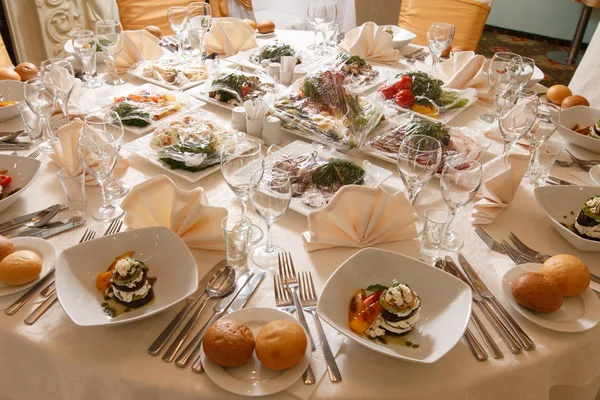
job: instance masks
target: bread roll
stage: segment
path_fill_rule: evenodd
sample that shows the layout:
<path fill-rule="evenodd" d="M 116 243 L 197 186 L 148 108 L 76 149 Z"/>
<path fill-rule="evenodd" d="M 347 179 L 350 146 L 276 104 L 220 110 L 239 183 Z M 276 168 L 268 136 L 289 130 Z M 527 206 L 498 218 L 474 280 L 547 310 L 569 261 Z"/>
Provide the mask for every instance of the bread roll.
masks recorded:
<path fill-rule="evenodd" d="M 549 258 L 542 266 L 540 273 L 557 284 L 560 289 L 563 296 L 576 296 L 581 294 L 589 287 L 590 281 L 590 272 L 586 264 L 575 256 L 564 254 L 560 254 Z"/>
<path fill-rule="evenodd" d="M 551 102 L 555 104 L 560 105 L 565 98 L 571 96 L 572 94 L 571 90 L 565 85 L 554 85 L 548 89 L 546 95 Z"/>
<path fill-rule="evenodd" d="M 450 54 L 452 49 L 452 45 L 450 45 L 444 49 L 440 55 L 442 57 L 449 57 Z"/>
<path fill-rule="evenodd" d="M 243 21 L 247 23 L 253 30 L 256 30 L 257 26 L 256 22 L 254 20 L 250 19 L 244 19 Z"/>
<path fill-rule="evenodd" d="M 590 105 L 588 100 L 584 97 L 579 95 L 572 95 L 563 99 L 561 103 L 561 108 L 566 109 L 572 107 L 581 105 L 584 106 L 588 106 Z"/>
<path fill-rule="evenodd" d="M 218 365 L 225 367 L 238 367 L 246 363 L 252 355 L 255 345 L 254 336 L 250 329 L 244 324 L 235 321 L 219 320 L 210 326 L 206 331 L 203 337 L 203 348 L 208 359 Z"/>
<path fill-rule="evenodd" d="M 268 368 L 275 370 L 283 370 L 291 368 L 298 364 L 303 358 L 306 351 L 307 343 L 306 335 L 303 329 L 295 322 L 281 320 L 277 320 L 264 325 L 260 330 L 256 338 L 256 354 L 261 363 Z"/>
<path fill-rule="evenodd" d="M 16 72 L 7 68 L 0 68 L 0 80 L 13 80 L 20 81 L 21 79 L 20 75 Z"/>
<path fill-rule="evenodd" d="M 150 25 L 146 27 L 143 29 L 152 34 L 156 37 L 160 39 L 163 35 L 162 31 L 159 27 L 152 25 Z"/>
<path fill-rule="evenodd" d="M 7 255 L 0 263 L 0 282 L 10 285 L 21 285 L 32 281 L 40 275 L 42 267 L 42 261 L 36 253 L 28 250 L 20 250 Z"/>
<path fill-rule="evenodd" d="M 6 237 L 2 236 L 0 236 L 0 261 L 6 257 L 8 255 L 14 252 L 15 251 L 15 247 Z"/>
<path fill-rule="evenodd" d="M 14 71 L 20 76 L 21 81 L 25 82 L 26 81 L 35 78 L 38 74 L 38 68 L 32 63 L 28 62 L 24 62 L 16 66 Z"/>
<path fill-rule="evenodd" d="M 267 20 L 261 22 L 257 24 L 257 28 L 260 33 L 262 34 L 266 34 L 274 32 L 275 28 L 275 26 L 274 22 Z"/>
<path fill-rule="evenodd" d="M 522 306 L 537 312 L 549 313 L 559 310 L 563 303 L 563 297 L 559 288 L 554 282 L 539 273 L 531 272 L 527 272 L 516 277 L 511 284 L 511 289 L 514 299 Z"/>

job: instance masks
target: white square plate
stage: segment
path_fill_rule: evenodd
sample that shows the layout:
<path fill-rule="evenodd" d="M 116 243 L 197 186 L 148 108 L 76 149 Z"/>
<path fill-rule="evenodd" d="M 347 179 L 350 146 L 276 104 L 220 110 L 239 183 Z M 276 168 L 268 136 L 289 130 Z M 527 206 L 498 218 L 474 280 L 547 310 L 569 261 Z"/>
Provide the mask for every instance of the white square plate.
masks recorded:
<path fill-rule="evenodd" d="M 116 325 L 136 321 L 160 312 L 184 299 L 196 291 L 198 286 L 198 275 L 195 261 L 190 251 L 182 240 L 166 227 L 152 227 L 122 232 L 79 244 L 62 252 L 57 260 L 55 281 L 58 298 L 63 308 L 75 324 L 83 326 Z M 101 305 L 103 298 L 102 294 L 96 287 L 96 276 L 107 269 L 116 257 L 128 251 L 135 251 L 133 257 L 142 260 L 149 268 L 148 276 L 158 278 L 154 287 L 154 298 L 146 305 L 122 314 L 114 318 L 106 316 Z"/>
<path fill-rule="evenodd" d="M 368 248 L 360 251 L 343 263 L 332 275 L 326 283 L 319 299 L 317 311 L 324 320 L 340 332 L 361 345 L 385 355 L 399 359 L 419 363 L 432 363 L 438 360 L 453 348 L 465 332 L 471 312 L 472 296 L 470 288 L 463 282 L 445 272 L 414 259 L 393 252 L 372 248 Z M 410 342 L 420 345 L 416 348 L 397 344 L 380 344 L 354 332 L 350 329 L 348 321 L 348 309 L 351 297 L 358 290 L 376 283 L 390 285 L 394 278 L 410 286 L 421 299 L 420 318 L 412 331 L 405 336 Z"/>
<path fill-rule="evenodd" d="M 19 191 L 1 200 L 0 201 L 0 212 L 3 211 L 17 201 L 17 200 L 33 182 L 36 178 L 41 167 L 41 161 L 39 160 L 26 157 L 8 155 L 0 155 L 0 170 L 7 170 L 6 174 L 12 178 L 12 182 L 3 190 L 10 191 L 20 188 Z"/>

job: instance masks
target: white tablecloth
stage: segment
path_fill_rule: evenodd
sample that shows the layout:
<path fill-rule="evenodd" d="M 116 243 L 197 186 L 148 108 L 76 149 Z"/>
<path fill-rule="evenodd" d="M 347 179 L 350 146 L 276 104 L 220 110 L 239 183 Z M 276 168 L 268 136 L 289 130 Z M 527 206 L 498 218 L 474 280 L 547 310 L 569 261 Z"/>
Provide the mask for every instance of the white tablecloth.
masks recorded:
<path fill-rule="evenodd" d="M 521 317 L 504 299 L 500 290 L 500 276 L 514 265 L 509 259 L 486 248 L 475 234 L 469 222 L 471 207 L 467 206 L 457 217 L 454 227 L 465 240 L 464 253 L 491 289 L 537 344 L 537 350 L 516 355 L 510 353 L 490 326 L 485 322 L 504 354 L 504 359 L 477 362 L 462 340 L 437 363 L 429 365 L 410 364 L 373 352 L 347 339 L 343 340 L 337 359 L 344 381 L 334 385 L 322 373 L 316 385 L 307 388 L 299 381 L 293 389 L 299 398 L 388 399 L 500 400 L 509 399 L 594 399 L 600 385 L 600 326 L 583 333 L 568 334 L 546 330 Z M 32 400 L 39 399 L 75 400 L 136 399 L 192 400 L 235 397 L 212 383 L 207 376 L 180 369 L 147 354 L 146 349 L 179 310 L 178 306 L 152 318 L 123 326 L 102 328 L 84 328 L 74 325 L 57 304 L 33 326 L 23 325 L 23 319 L 42 299 L 37 298 L 12 317 L 0 312 L 0 400 Z M 531 186 L 524 181 L 513 203 L 488 230 L 497 238 L 506 237 L 511 230 L 533 247 L 547 253 L 571 253 L 583 259 L 596 274 L 600 273 L 597 253 L 582 253 L 573 248 L 558 235 L 536 205 Z M 318 291 L 337 267 L 358 250 L 339 248 L 308 253 L 304 250 L 300 234 L 307 229 L 307 218 L 290 210 L 272 229 L 275 243 L 291 251 L 297 268 L 312 270 Z M 38 178 L 19 201 L 2 215 L 3 220 L 65 200 L 55 174 L 58 168 L 44 154 L 41 158 L 44 165 Z M 218 172 L 198 182 L 206 190 L 210 203 L 238 211 L 239 203 Z M 165 171 L 134 155 L 127 154 L 131 165 L 123 179 L 132 186 Z M 435 178 L 421 193 L 416 205 L 421 216 L 424 209 L 433 206 L 444 207 L 439 190 L 439 181 Z M 480 130 L 486 126 L 478 118 L 485 110 L 474 104 L 450 123 Z M 128 84 L 115 88 L 106 85 L 92 92 L 83 90 L 82 98 L 96 100 L 131 88 L 142 82 L 127 76 Z M 205 273 L 225 255 L 218 252 L 193 250 L 200 275 Z M 270 276 L 262 284 L 247 306 L 274 306 Z M 60 251 L 76 244 L 84 231 L 82 227 L 52 238 L 50 242 Z M 412 240 L 376 246 L 417 258 L 419 250 L 419 241 Z M 311 33 L 279 32 L 283 39 L 298 43 L 310 43 Z M 371 159 L 373 163 L 395 172 L 386 184 L 401 190 L 402 186 L 393 164 Z M 228 122 L 229 111 L 205 104 L 202 108 L 217 120 Z M 97 189 L 89 186 L 89 211 L 99 205 Z M 108 226 L 88 219 L 87 228 L 95 229 L 99 236 Z M 18 298 L 17 294 L 0 298 L 1 311 Z M 555 167 L 553 175 L 573 180 L 568 170 Z M 494 142 L 484 161 L 501 152 L 501 145 Z M 173 176 L 180 188 L 191 189 L 198 186 Z M 271 398 L 294 398 L 288 391 Z M 285 135 L 285 143 L 296 140 L 295 136 Z M 126 142 L 135 139 L 134 135 L 126 134 Z M 253 215 L 253 222 L 262 224 L 257 216 Z M 330 333 L 337 342 L 338 336 Z M 321 363 L 316 368 L 323 371 Z"/>

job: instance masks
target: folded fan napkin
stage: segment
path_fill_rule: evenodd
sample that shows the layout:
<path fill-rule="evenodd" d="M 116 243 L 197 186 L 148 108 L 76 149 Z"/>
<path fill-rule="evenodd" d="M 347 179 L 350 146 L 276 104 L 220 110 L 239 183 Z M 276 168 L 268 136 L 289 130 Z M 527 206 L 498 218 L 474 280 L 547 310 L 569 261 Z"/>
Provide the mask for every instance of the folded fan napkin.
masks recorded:
<path fill-rule="evenodd" d="M 164 51 L 159 44 L 160 40 L 150 33 L 144 30 L 137 30 L 133 31 L 124 31 L 124 43 L 123 48 L 116 59 L 117 70 L 120 72 L 125 72 L 143 61 L 155 60 L 160 58 L 164 55 Z M 112 68 L 111 60 L 107 58 L 106 63 L 109 68 Z"/>
<path fill-rule="evenodd" d="M 520 185 L 528 165 L 529 156 L 524 154 L 511 153 L 506 156 L 500 155 L 484 165 L 482 169 L 482 198 L 474 204 L 471 223 L 475 225 L 480 224 L 489 224 L 493 222 L 504 209 L 510 205 Z"/>
<path fill-rule="evenodd" d="M 349 185 L 341 188 L 332 199 L 328 205 L 321 209 L 310 213 L 308 217 L 308 231 L 303 233 L 303 240 L 308 252 L 312 251 L 340 246 L 361 248 L 375 245 L 375 244 L 409 239 L 417 237 L 415 222 L 418 218 L 416 212 L 402 192 L 392 195 L 386 192 L 380 187 L 370 187 L 354 185 Z"/>
<path fill-rule="evenodd" d="M 474 88 L 477 92 L 477 98 L 488 105 L 492 105 L 493 101 L 493 96 L 487 75 L 484 71 L 486 70 L 486 61 L 484 55 L 477 55 L 472 51 L 465 51 L 456 53 L 440 64 L 437 76 L 446 83 L 444 87 L 456 89 Z"/>
<path fill-rule="evenodd" d="M 367 22 L 359 27 L 355 28 L 346 34 L 344 39 L 340 45 L 341 49 L 350 53 L 361 57 L 370 62 L 386 64 L 397 64 L 400 57 L 400 52 L 393 48 L 393 37 L 383 30 L 376 24 L 372 22 Z"/>
<path fill-rule="evenodd" d="M 234 55 L 241 51 L 248 50 L 257 46 L 255 31 L 247 24 L 243 20 L 236 18 L 222 18 L 213 20 L 212 28 L 204 37 L 204 45 L 206 52 L 210 53 L 214 52 L 228 56 Z"/>
<path fill-rule="evenodd" d="M 191 191 L 185 191 L 177 187 L 172 180 L 164 175 L 159 175 L 132 188 L 130 192 L 122 202 L 121 207 L 126 213 L 124 219 L 125 224 L 132 229 L 156 226 L 163 226 L 167 227 L 177 234 L 190 248 L 212 250 L 225 250 L 225 245 L 221 227 L 221 220 L 227 216 L 227 209 L 220 207 L 210 206 L 203 188 L 199 187 Z"/>

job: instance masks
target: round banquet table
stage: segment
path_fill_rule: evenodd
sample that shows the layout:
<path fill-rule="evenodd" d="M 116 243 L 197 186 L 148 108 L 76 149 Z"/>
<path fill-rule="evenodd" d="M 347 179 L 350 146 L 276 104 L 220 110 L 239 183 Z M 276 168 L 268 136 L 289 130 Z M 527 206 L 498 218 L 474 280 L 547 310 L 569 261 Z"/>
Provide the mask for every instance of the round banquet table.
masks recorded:
<path fill-rule="evenodd" d="M 306 386 L 299 382 L 271 398 L 430 399 L 458 400 L 463 399 L 595 399 L 600 385 L 600 325 L 583 333 L 559 333 L 537 326 L 513 310 L 500 291 L 500 276 L 514 265 L 509 259 L 488 249 L 476 235 L 469 221 L 472 208 L 470 204 L 458 214 L 454 227 L 466 241 L 462 251 L 496 296 L 538 345 L 536 350 L 515 355 L 511 354 L 487 321 L 482 319 L 505 355 L 503 359 L 477 362 L 462 340 L 446 355 L 434 364 L 413 364 L 390 358 L 367 349 L 342 336 L 325 324 L 344 381 L 333 385 L 325 374 L 320 349 L 314 351 L 312 364 L 317 378 L 316 385 Z M 138 322 L 114 327 L 86 328 L 75 325 L 57 303 L 33 326 L 24 325 L 23 320 L 44 298 L 38 296 L 12 317 L 0 312 L 0 400 L 25 399 L 89 400 L 102 399 L 187 400 L 237 397 L 216 386 L 206 375 L 179 368 L 147 353 L 147 348 L 181 308 L 179 304 L 158 315 Z M 506 237 L 511 230 L 534 248 L 547 253 L 571 253 L 583 259 L 595 274 L 600 274 L 599 253 L 585 253 L 572 248 L 552 227 L 537 205 L 531 186 L 525 179 L 513 202 L 487 230 L 497 238 Z M 303 247 L 301 233 L 307 229 L 307 218 L 290 210 L 272 228 L 275 243 L 292 252 L 297 270 L 312 270 L 318 292 L 336 268 L 359 249 L 337 248 L 309 253 Z M 130 165 L 122 179 L 133 186 L 159 174 L 169 175 L 179 187 L 189 190 L 199 185 L 205 189 L 211 204 L 238 211 L 239 203 L 218 171 L 194 184 L 173 176 L 136 155 L 123 152 Z M 66 200 L 55 174 L 58 168 L 46 155 L 41 155 L 43 166 L 37 179 L 20 200 L 2 214 L 2 221 Z M 117 88 L 105 85 L 93 91 L 82 90 L 79 105 L 85 109 L 118 93 L 132 89 L 143 82 L 128 75 L 126 85 Z M 49 239 L 59 252 L 77 243 L 86 228 L 94 229 L 100 236 L 109 224 L 95 222 L 88 216 L 86 225 Z M 418 197 L 416 208 L 420 216 L 427 207 L 445 207 L 439 191 L 439 180 L 434 178 Z M 477 118 L 486 110 L 474 104 L 451 121 L 450 125 L 470 127 L 481 131 L 486 125 Z M 272 276 L 267 276 L 247 305 L 274 307 Z M 223 252 L 193 250 L 200 277 L 225 256 Z M 409 240 L 378 245 L 378 247 L 418 258 L 419 240 Z M 278 36 L 296 46 L 312 43 L 312 33 L 279 31 Z M 404 188 L 393 164 L 370 158 L 371 162 L 395 172 L 384 186 L 398 190 Z M 230 111 L 204 103 L 201 108 L 215 120 L 228 124 Z M 100 204 L 97 187 L 88 187 L 88 212 Z M 576 170 L 555 167 L 551 175 L 573 181 Z M 501 152 L 501 143 L 494 142 L 483 160 L 487 161 Z M 21 295 L 17 294 L 0 298 L 0 309 L 4 310 Z M 297 140 L 296 136 L 284 134 L 284 144 Z M 592 157 L 583 150 L 574 148 L 578 155 Z M 137 136 L 127 133 L 125 141 L 135 140 Z M 253 221 L 265 226 L 255 214 L 251 214 Z M 365 158 L 360 152 L 355 158 L 361 160 Z M 556 136 L 551 139 L 565 146 Z"/>

